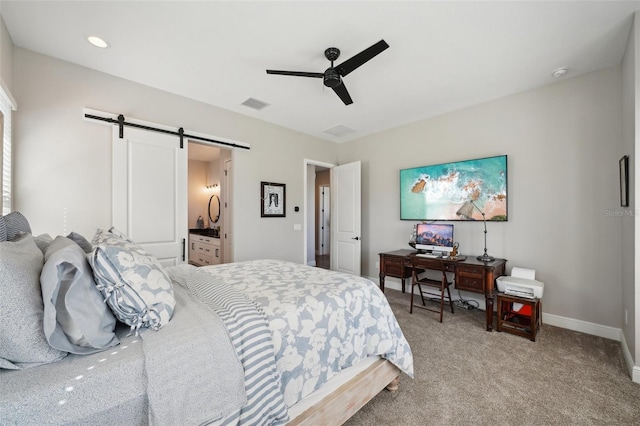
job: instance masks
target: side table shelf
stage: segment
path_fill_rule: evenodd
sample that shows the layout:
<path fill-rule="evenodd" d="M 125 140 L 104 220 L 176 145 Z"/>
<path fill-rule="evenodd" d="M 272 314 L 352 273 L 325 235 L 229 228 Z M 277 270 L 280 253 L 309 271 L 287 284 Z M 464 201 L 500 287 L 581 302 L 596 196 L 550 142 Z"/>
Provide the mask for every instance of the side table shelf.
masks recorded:
<path fill-rule="evenodd" d="M 497 293 L 497 325 L 496 330 L 499 332 L 503 331 L 528 338 L 534 342 L 541 325 L 541 302 L 539 298 L 532 299 L 513 296 L 502 293 Z M 514 303 L 522 305 L 520 309 L 514 309 Z"/>

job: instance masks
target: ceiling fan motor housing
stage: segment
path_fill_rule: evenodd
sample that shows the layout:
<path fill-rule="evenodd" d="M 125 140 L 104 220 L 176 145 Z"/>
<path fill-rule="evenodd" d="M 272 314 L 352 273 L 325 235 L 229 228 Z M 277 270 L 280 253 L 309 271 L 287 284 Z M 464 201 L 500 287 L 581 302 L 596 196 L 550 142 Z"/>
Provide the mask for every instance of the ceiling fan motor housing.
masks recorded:
<path fill-rule="evenodd" d="M 333 88 L 339 86 L 341 83 L 341 77 L 337 71 L 333 68 L 330 68 L 325 71 L 324 76 L 324 85 L 328 87 Z"/>

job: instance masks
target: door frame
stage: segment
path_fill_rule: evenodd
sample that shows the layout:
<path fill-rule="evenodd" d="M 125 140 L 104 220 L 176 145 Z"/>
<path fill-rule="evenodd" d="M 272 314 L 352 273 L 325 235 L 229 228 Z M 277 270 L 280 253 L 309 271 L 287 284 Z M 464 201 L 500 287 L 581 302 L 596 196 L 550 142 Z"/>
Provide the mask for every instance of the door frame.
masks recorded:
<path fill-rule="evenodd" d="M 303 196 L 305 209 L 305 213 L 303 216 L 303 259 L 302 263 L 307 264 L 308 250 L 307 246 L 308 242 L 308 216 L 306 210 L 309 204 L 309 197 L 315 197 L 315 179 L 314 182 L 314 191 L 310 195 L 308 189 L 308 178 L 307 180 L 309 166 L 318 166 L 330 169 L 336 166 L 336 164 L 307 159 L 303 159 Z M 314 233 L 315 231 L 315 221 L 314 223 Z"/>

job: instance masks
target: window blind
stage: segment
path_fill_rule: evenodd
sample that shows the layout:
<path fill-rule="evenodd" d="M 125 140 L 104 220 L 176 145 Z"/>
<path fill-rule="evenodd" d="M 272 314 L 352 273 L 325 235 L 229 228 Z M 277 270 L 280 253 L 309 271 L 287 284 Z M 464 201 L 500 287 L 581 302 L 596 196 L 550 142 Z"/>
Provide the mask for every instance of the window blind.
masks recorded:
<path fill-rule="evenodd" d="M 11 110 L 15 109 L 10 96 L 5 90 L 3 84 L 0 84 L 0 119 L 2 122 L 0 126 L 2 130 L 2 214 L 5 215 L 12 211 L 12 152 L 11 125 Z"/>

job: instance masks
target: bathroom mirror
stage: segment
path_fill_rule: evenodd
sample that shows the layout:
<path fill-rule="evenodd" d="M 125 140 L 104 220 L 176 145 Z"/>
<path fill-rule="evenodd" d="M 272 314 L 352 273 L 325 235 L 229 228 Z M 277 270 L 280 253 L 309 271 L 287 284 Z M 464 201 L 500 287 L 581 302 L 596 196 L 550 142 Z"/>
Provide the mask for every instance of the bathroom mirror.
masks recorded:
<path fill-rule="evenodd" d="M 219 219 L 220 215 L 220 200 L 218 196 L 219 195 L 213 194 L 209 200 L 209 204 L 208 208 L 210 223 L 217 223 Z"/>

